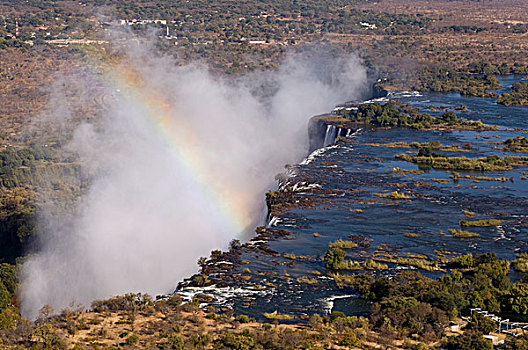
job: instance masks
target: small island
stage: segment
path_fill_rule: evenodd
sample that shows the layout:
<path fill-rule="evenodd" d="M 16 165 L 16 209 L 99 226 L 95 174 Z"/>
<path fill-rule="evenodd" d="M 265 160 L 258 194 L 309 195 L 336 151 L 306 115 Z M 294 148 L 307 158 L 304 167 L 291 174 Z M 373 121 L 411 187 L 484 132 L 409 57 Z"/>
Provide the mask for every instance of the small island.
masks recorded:
<path fill-rule="evenodd" d="M 513 92 L 509 93 L 504 93 L 499 96 L 496 103 L 502 104 L 506 106 L 517 106 L 528 105 L 528 82 L 517 82 L 512 85 Z"/>

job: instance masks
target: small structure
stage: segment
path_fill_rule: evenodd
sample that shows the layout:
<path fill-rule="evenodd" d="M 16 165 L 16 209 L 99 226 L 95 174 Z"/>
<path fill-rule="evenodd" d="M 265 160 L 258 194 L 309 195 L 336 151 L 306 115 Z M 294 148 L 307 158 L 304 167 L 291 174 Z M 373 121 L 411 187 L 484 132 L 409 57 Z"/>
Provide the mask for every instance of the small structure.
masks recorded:
<path fill-rule="evenodd" d="M 504 344 L 505 339 L 505 335 L 501 334 L 491 333 L 491 334 L 482 336 L 486 339 L 491 340 L 493 345 L 495 346 L 497 345 Z"/>
<path fill-rule="evenodd" d="M 121 25 L 141 25 L 154 24 L 158 24 L 167 25 L 167 20 L 155 19 L 129 19 L 131 20 L 125 19 L 121 19 L 120 22 Z"/>
<path fill-rule="evenodd" d="M 459 320 L 455 321 L 451 321 L 448 327 L 448 330 L 452 332 L 458 332 L 462 330 L 468 323 L 467 321 L 462 320 Z"/>
<path fill-rule="evenodd" d="M 266 40 L 265 39 L 257 38 L 253 38 L 248 40 L 248 44 L 265 44 L 266 42 Z"/>
<path fill-rule="evenodd" d="M 367 22 L 360 22 L 360 25 L 368 29 L 375 29 L 377 28 L 376 24 L 371 24 Z"/>

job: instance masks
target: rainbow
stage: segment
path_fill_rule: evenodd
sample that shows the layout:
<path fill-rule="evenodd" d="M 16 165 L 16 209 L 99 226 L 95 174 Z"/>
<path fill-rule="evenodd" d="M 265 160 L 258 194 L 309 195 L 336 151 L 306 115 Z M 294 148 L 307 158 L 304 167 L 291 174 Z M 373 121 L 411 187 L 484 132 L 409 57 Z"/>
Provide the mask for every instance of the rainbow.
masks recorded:
<path fill-rule="evenodd" d="M 212 205 L 214 209 L 228 229 L 230 234 L 240 235 L 250 228 L 255 219 L 250 212 L 252 198 L 248 198 L 250 194 L 227 187 L 220 183 L 215 176 L 215 170 L 202 161 L 203 157 L 194 145 L 199 142 L 199 135 L 180 120 L 185 118 L 178 118 L 178 111 L 169 103 L 163 93 L 157 89 L 145 86 L 140 72 L 132 67 L 122 63 L 113 64 L 105 70 L 103 77 L 115 90 L 120 92 L 122 98 L 142 112 L 168 146 L 175 160 L 181 169 L 185 169 L 186 174 L 192 184 L 192 191 Z"/>

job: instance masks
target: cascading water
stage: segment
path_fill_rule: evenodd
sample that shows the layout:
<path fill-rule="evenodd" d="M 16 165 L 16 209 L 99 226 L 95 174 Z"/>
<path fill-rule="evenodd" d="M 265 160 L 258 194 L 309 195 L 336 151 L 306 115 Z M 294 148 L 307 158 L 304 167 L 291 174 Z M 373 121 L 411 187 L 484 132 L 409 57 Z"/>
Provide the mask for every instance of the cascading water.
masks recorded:
<path fill-rule="evenodd" d="M 328 125 L 327 128 L 324 141 L 323 143 L 323 147 L 326 147 L 330 145 L 335 142 L 336 136 L 336 132 L 337 128 L 333 125 Z"/>
<path fill-rule="evenodd" d="M 327 125 L 325 136 L 323 143 L 323 147 L 326 147 L 328 144 L 329 137 L 332 125 Z"/>

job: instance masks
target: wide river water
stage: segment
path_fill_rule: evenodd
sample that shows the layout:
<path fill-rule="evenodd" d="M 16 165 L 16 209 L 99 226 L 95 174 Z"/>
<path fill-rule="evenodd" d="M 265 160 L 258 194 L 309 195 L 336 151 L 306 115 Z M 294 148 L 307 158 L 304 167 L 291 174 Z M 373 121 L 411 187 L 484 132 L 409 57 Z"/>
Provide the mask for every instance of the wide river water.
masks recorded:
<path fill-rule="evenodd" d="M 498 131 L 475 132 L 471 131 L 454 132 L 424 131 L 404 129 L 376 130 L 360 130 L 343 142 L 318 151 L 307 160 L 293 168 L 290 185 L 298 184 L 296 196 L 309 198 L 315 204 L 312 208 L 292 209 L 271 221 L 271 228 L 291 232 L 287 236 L 266 242 L 266 246 L 279 254 L 267 255 L 258 250 L 244 249 L 240 258 L 244 262 L 229 272 L 247 277 L 228 288 L 200 290 L 216 296 L 218 305 L 229 305 L 238 313 L 261 319 L 263 313 L 276 311 L 291 315 L 321 313 L 337 310 L 352 314 L 362 314 L 369 311 L 369 305 L 351 290 L 337 288 L 332 280 L 325 276 L 327 271 L 321 258 L 327 250 L 330 242 L 349 237 L 360 237 L 370 245 L 348 251 L 350 259 L 363 260 L 374 254 L 389 254 L 402 257 L 425 256 L 434 261 L 440 254 L 447 257 L 467 253 L 495 252 L 499 258 L 513 260 L 517 252 L 528 252 L 528 168 L 516 168 L 507 172 L 460 173 L 462 179 L 454 183 L 448 172 L 434 170 L 407 172 L 394 172 L 395 167 L 406 170 L 419 170 L 416 165 L 396 160 L 395 155 L 408 152 L 415 154 L 416 149 L 375 147 L 368 144 L 395 142 L 421 142 L 438 141 L 445 145 L 472 144 L 470 152 L 449 152 L 449 156 L 481 157 L 491 155 L 523 155 L 503 151 L 497 143 L 520 135 L 527 136 L 524 130 L 528 123 L 528 107 L 507 107 L 497 104 L 495 99 L 462 97 L 457 93 L 450 94 L 403 92 L 388 97 L 401 100 L 434 115 L 443 113 L 441 107 L 453 110 L 465 104 L 467 112 L 454 111 L 460 117 L 500 126 Z M 467 219 L 462 210 L 475 212 L 474 219 L 498 219 L 503 221 L 499 226 L 471 228 L 467 230 L 478 233 L 480 237 L 463 239 L 453 237 L 447 230 L 459 228 L 459 220 Z M 375 194 L 394 192 L 406 193 L 412 199 L 397 201 L 381 198 Z M 497 92 L 509 91 L 512 83 L 523 78 L 511 76 L 499 79 L 504 88 Z M 507 182 L 474 180 L 463 176 L 508 177 Z M 390 269 L 381 273 L 392 274 L 411 267 L 390 264 Z M 318 191 L 302 190 L 309 184 L 320 186 Z M 439 276 L 445 272 L 421 272 L 432 277 Z M 191 295 L 199 290 L 182 290 L 181 295 Z M 518 278 L 512 271 L 512 279 Z"/>

